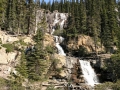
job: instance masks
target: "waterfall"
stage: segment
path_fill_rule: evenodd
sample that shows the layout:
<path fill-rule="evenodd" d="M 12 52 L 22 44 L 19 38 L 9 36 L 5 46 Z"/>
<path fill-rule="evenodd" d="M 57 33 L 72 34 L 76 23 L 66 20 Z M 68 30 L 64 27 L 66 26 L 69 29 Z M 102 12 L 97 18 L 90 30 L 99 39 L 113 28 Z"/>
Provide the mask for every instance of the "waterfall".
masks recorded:
<path fill-rule="evenodd" d="M 60 43 L 56 43 L 56 48 L 57 46 L 58 52 L 61 56 L 62 55 L 66 56 L 66 54 L 65 54 L 63 49 L 62 48 L 59 44 Z"/>
<path fill-rule="evenodd" d="M 91 66 L 89 61 L 87 61 L 79 60 L 81 67 L 84 77 L 85 80 L 88 85 L 94 86 L 94 85 L 99 83 L 99 81 L 96 74 Z"/>
<path fill-rule="evenodd" d="M 65 54 L 63 49 L 60 45 L 59 43 L 63 41 L 64 39 L 64 38 L 60 36 L 61 37 L 55 36 L 54 36 L 56 44 L 56 46 L 58 50 L 58 54 L 66 56 L 66 54 Z"/>

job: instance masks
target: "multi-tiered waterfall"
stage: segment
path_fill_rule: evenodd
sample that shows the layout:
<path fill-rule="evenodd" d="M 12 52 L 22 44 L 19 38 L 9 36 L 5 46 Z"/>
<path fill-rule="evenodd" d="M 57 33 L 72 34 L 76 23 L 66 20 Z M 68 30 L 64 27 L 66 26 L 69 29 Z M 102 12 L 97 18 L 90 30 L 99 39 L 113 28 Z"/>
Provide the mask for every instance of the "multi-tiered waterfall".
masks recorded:
<path fill-rule="evenodd" d="M 84 78 L 85 80 L 88 85 L 94 86 L 94 85 L 99 83 L 99 81 L 96 75 L 96 74 L 91 66 L 89 61 L 79 60 L 81 66 L 82 72 L 84 76 Z"/>
<path fill-rule="evenodd" d="M 60 13 L 56 11 L 57 12 L 51 13 L 46 14 L 48 25 L 49 23 L 49 33 L 52 35 L 53 34 L 55 30 L 56 24 L 60 26 L 60 30 L 62 30 L 65 23 L 68 17 L 68 14 L 66 13 Z M 85 61 L 81 60 L 79 61 L 80 63 L 80 67 L 81 65 L 82 72 L 84 76 L 84 78 L 87 84 L 93 86 L 98 83 L 98 80 L 96 75 L 94 71 L 91 66 L 89 61 Z M 60 36 L 54 36 L 55 41 L 57 50 L 58 50 L 58 54 L 61 55 L 66 56 L 66 54 L 65 54 L 63 49 L 60 45 L 60 43 L 64 41 L 64 38 Z M 40 21 L 42 20 L 39 20 L 41 16 L 42 18 L 43 14 L 44 16 L 43 11 L 37 11 L 38 18 L 37 16 L 36 21 L 36 27 L 37 27 L 37 23 Z M 73 65 L 71 62 L 71 66 Z M 68 65 L 70 65 L 69 62 Z M 35 29 L 37 30 L 37 28 Z M 69 69 L 71 69 L 70 67 Z"/>
<path fill-rule="evenodd" d="M 95 73 L 93 68 L 91 66 L 89 61 L 85 61 L 81 60 L 79 61 L 81 66 L 82 72 L 84 76 L 85 82 L 89 85 L 94 86 L 94 85 L 99 83 L 99 80 L 97 78 L 96 73 Z M 64 38 L 60 36 L 54 36 L 57 49 L 58 49 L 58 54 L 66 56 L 66 54 L 65 54 L 63 49 L 60 45 L 60 43 L 64 41 Z M 64 20 L 65 20 L 65 16 L 62 14 L 60 14 L 63 19 L 62 18 L 63 22 L 62 20 L 60 24 L 59 23 L 61 30 L 63 28 Z M 56 18 L 53 24 L 54 25 L 59 22 L 59 20 L 57 16 L 57 15 L 56 13 Z M 53 31 L 52 33 L 56 30 L 53 28 L 52 32 Z"/>

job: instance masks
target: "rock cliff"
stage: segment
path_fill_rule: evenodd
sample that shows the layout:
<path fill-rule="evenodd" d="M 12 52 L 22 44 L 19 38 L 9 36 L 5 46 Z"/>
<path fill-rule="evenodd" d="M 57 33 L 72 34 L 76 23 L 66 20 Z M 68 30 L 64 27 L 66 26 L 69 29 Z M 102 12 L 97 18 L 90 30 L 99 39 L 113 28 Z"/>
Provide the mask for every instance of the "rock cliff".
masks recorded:
<path fill-rule="evenodd" d="M 68 41 L 67 46 L 68 49 L 72 50 L 76 50 L 80 49 L 80 46 L 84 47 L 87 51 L 89 53 L 97 51 L 98 52 L 103 52 L 105 50 L 103 45 L 102 47 L 99 43 L 98 41 L 98 45 L 97 43 L 96 47 L 95 49 L 95 44 L 93 39 L 89 36 L 85 35 L 79 35 L 76 39 L 72 39 Z"/>

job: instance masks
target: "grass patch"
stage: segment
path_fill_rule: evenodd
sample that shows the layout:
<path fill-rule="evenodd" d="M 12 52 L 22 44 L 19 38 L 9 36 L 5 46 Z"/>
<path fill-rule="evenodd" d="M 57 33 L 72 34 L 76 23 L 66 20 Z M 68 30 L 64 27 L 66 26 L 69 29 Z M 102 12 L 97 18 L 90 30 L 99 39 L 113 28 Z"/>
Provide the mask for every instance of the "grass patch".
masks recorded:
<path fill-rule="evenodd" d="M 6 86 L 6 80 L 0 77 L 0 89 L 2 89 L 2 87 Z"/>
<path fill-rule="evenodd" d="M 2 46 L 6 48 L 6 53 L 13 52 L 14 50 L 14 45 L 12 44 L 3 44 Z"/>

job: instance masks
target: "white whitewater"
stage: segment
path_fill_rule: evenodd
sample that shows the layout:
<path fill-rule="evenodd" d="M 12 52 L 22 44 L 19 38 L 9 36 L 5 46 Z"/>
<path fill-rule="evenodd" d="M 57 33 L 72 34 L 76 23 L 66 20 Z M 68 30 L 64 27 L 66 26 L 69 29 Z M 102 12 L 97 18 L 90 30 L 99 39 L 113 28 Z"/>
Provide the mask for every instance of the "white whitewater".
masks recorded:
<path fill-rule="evenodd" d="M 99 81 L 96 74 L 91 66 L 89 61 L 87 61 L 79 60 L 81 66 L 82 72 L 84 76 L 84 78 L 85 80 L 88 85 L 94 86 L 94 85 L 99 83 Z"/>
<path fill-rule="evenodd" d="M 60 43 L 56 43 L 56 46 L 58 50 L 58 54 L 65 56 L 67 55 L 65 54 L 63 49 L 62 48 L 59 44 Z"/>
<path fill-rule="evenodd" d="M 61 37 L 55 36 L 54 36 L 56 44 L 56 46 L 58 50 L 58 54 L 65 56 L 66 56 L 66 55 L 63 49 L 60 45 L 59 42 L 61 42 L 65 39 L 64 38 L 60 36 Z"/>
<path fill-rule="evenodd" d="M 53 26 L 55 26 L 58 22 L 60 26 L 60 29 L 64 29 L 63 28 L 64 23 L 67 18 L 67 16 L 63 13 L 61 13 L 59 17 L 58 13 L 56 13 L 55 16 L 55 18 L 53 22 Z M 56 44 L 56 46 L 58 50 L 58 54 L 66 56 L 66 55 L 63 49 L 60 45 L 60 42 L 61 44 L 64 40 L 65 39 L 61 36 L 57 37 L 59 36 L 54 36 Z M 52 35 L 54 33 L 55 29 L 53 27 L 51 34 Z M 61 22 L 61 20 L 62 20 L 62 21 Z"/>

